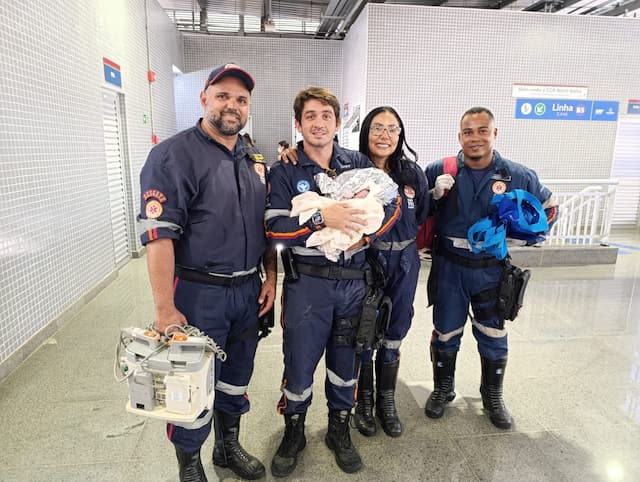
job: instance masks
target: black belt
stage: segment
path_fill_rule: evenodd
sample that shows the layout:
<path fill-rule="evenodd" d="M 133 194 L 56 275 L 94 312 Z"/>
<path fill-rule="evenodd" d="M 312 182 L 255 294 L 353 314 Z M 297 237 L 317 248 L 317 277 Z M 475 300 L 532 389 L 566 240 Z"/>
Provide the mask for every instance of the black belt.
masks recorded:
<path fill-rule="evenodd" d="M 188 281 L 210 285 L 214 285 L 228 287 L 240 286 L 259 274 L 257 271 L 243 275 L 226 277 L 213 275 L 192 269 L 179 266 L 175 266 L 175 275 L 180 278 Z"/>
<path fill-rule="evenodd" d="M 436 253 L 436 256 L 441 256 L 447 260 L 456 264 L 475 269 L 491 267 L 502 264 L 502 261 L 495 258 L 486 258 L 480 259 L 464 257 L 443 249 L 439 249 Z"/>
<path fill-rule="evenodd" d="M 362 270 L 352 269 L 332 265 L 320 266 L 296 262 L 296 268 L 299 273 L 314 277 L 336 280 L 365 280 L 366 272 Z"/>

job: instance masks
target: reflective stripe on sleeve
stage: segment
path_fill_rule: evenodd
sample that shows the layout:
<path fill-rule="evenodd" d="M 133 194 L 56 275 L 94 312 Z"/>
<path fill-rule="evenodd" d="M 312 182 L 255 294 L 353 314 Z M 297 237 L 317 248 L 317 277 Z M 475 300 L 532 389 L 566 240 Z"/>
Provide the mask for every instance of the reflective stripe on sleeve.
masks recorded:
<path fill-rule="evenodd" d="M 280 209 L 267 209 L 265 212 L 265 218 L 264 216 L 265 221 L 267 221 L 273 218 L 280 216 L 285 216 L 289 217 L 290 215 L 290 210 Z"/>
<path fill-rule="evenodd" d="M 183 233 L 182 227 L 174 223 L 169 222 L 156 219 L 139 219 L 138 223 L 140 227 L 141 231 L 147 231 L 159 228 L 167 228 L 173 231 L 177 232 L 181 234 Z"/>

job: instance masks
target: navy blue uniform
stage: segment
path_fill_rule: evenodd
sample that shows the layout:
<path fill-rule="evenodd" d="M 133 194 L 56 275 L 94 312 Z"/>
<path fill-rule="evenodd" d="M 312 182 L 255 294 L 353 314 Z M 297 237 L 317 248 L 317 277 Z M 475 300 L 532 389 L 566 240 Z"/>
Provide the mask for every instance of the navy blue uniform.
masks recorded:
<path fill-rule="evenodd" d="M 437 201 L 439 242 L 433 261 L 430 283 L 435 282 L 435 299 L 429 299 L 434 306 L 433 316 L 434 326 L 432 345 L 439 350 L 449 352 L 458 351 L 470 303 L 474 312 L 473 333 L 477 341 L 480 354 L 488 360 L 506 359 L 508 349 L 507 336 L 503 321 L 494 314 L 495 300 L 487 301 L 476 297 L 480 293 L 498 287 L 504 269 L 495 259 L 486 253 L 473 254 L 468 248 L 467 236 L 468 228 L 481 218 L 488 216 L 490 204 L 494 194 L 508 192 L 518 189 L 527 190 L 543 203 L 550 198 L 551 192 L 541 184 L 535 172 L 521 165 L 503 158 L 496 150 L 488 169 L 474 170 L 464 165 L 462 150 L 457 156 L 458 172 L 455 185 L 448 196 Z M 443 160 L 427 165 L 426 172 L 429 185 L 433 189 L 437 177 L 443 173 Z M 456 256 L 471 260 L 467 264 L 454 262 Z M 491 266 L 476 267 L 483 264 Z"/>
<path fill-rule="evenodd" d="M 197 327 L 218 343 L 227 352 L 227 359 L 223 364 L 216 360 L 216 384 L 215 409 L 233 415 L 239 415 L 250 410 L 246 391 L 253 369 L 253 361 L 257 345 L 258 301 L 261 285 L 257 269 L 266 246 L 263 221 L 266 204 L 266 170 L 255 150 L 246 146 L 240 138 L 232 152 L 208 136 L 198 121 L 196 126 L 181 132 L 153 148 L 140 175 L 142 202 L 140 221 L 142 229 L 141 242 L 146 244 L 160 238 L 174 239 L 176 273 L 186 273 L 175 277 L 174 298 L 176 308 L 184 314 L 189 324 Z M 212 429 L 210 412 L 199 429 L 189 429 L 168 423 L 168 434 L 173 443 L 186 452 L 198 450 Z M 233 277 L 239 281 L 230 287 L 196 282 L 187 273 L 194 273 L 219 279 Z M 227 344 L 227 340 L 246 333 L 255 327 L 255 334 Z"/>
<path fill-rule="evenodd" d="M 330 410 L 349 410 L 354 406 L 358 367 L 355 351 L 351 343 L 333 343 L 340 338 L 346 340 L 355 333 L 347 321 L 359 315 L 366 288 L 364 279 L 330 279 L 301 274 L 297 281 L 285 281 L 282 302 L 282 322 L 284 333 L 283 351 L 285 364 L 282 387 L 282 396 L 278 406 L 279 411 L 286 414 L 305 413 L 311 402 L 312 394 L 313 376 L 316 366 L 326 348 L 326 371 L 325 392 Z M 286 247 L 291 247 L 297 262 L 307 265 L 330 266 L 363 271 L 367 268 L 364 249 L 355 252 L 347 260 L 343 254 L 337 263 L 330 262 L 319 249 L 305 247 L 305 242 L 314 231 L 311 223 L 300 226 L 298 217 L 289 217 L 292 197 L 309 190 L 319 192 L 313 176 L 324 171 L 320 166 L 307 157 L 299 144 L 297 165 L 277 163 L 270 170 L 270 188 L 268 209 L 266 214 L 267 236 Z M 374 167 L 369 160 L 359 152 L 343 149 L 334 143 L 330 168 L 339 174 L 349 169 Z M 385 207 L 385 216 L 381 228 L 368 238 L 370 242 L 387 232 L 400 215 L 399 200 Z"/>
<path fill-rule="evenodd" d="M 410 327 L 414 313 L 413 307 L 420 266 L 420 260 L 415 242 L 419 226 L 426 218 L 429 212 L 431 195 L 428 191 L 426 178 L 423 171 L 415 162 L 405 161 L 402 166 L 411 167 L 416 173 L 409 176 L 401 172 L 390 174 L 399 187 L 399 191 L 402 198 L 402 215 L 390 230 L 373 243 L 373 247 L 378 251 L 378 258 L 383 266 L 388 277 L 384 292 L 391 299 L 393 308 L 388 328 L 385 332 L 378 358 L 388 362 L 397 360 L 399 356 L 399 348 Z M 404 178 L 415 179 L 413 187 L 405 184 Z M 370 359 L 372 353 L 363 354 L 363 361 Z"/>

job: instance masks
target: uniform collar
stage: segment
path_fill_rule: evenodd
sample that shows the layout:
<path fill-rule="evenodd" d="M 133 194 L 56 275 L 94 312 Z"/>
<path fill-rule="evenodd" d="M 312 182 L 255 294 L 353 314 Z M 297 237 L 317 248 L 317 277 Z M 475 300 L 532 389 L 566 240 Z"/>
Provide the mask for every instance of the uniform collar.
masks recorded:
<path fill-rule="evenodd" d="M 332 157 L 329 164 L 330 168 L 335 169 L 339 173 L 346 169 L 349 169 L 353 167 L 353 163 L 344 149 L 339 146 L 337 142 L 333 142 L 333 148 Z M 303 149 L 304 141 L 300 141 L 297 145 L 298 159 L 298 164 L 304 166 L 315 166 L 322 169 L 318 164 L 307 156 Z"/>

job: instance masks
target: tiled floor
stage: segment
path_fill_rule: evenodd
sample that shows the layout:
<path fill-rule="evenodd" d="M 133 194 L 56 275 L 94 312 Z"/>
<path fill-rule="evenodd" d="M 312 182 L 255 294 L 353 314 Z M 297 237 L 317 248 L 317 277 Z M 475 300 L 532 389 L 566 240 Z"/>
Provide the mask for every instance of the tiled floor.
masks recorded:
<path fill-rule="evenodd" d="M 324 368 L 320 363 L 314 391 L 316 395 L 307 420 L 308 445 L 291 480 L 362 480 L 370 481 L 457 480 L 640 481 L 640 251 L 640 235 L 621 232 L 611 238 L 621 249 L 616 266 L 535 268 L 525 305 L 517 321 L 509 325 L 511 350 L 505 385 L 505 400 L 515 419 L 514 429 L 505 432 L 494 428 L 483 414 L 479 394 L 480 364 L 472 334 L 467 328 L 458 362 L 456 386 L 458 395 L 442 419 L 435 421 L 424 417 L 423 406 L 433 384 L 428 359 L 428 341 L 431 330 L 431 310 L 424 309 L 426 264 L 420 280 L 414 325 L 402 348 L 402 360 L 397 398 L 406 433 L 394 440 L 380 433 L 370 440 L 352 432 L 365 464 L 362 472 L 348 477 L 337 468 L 324 442 L 326 411 L 323 388 Z M 126 386 L 113 381 L 113 355 L 120 327 L 145 325 L 152 311 L 144 258 L 132 261 L 122 269 L 118 278 L 0 385 L 0 481 L 177 481 L 177 466 L 171 444 L 165 439 L 163 424 L 125 413 Z M 249 390 L 253 410 L 242 420 L 241 442 L 268 465 L 282 435 L 283 421 L 275 411 L 282 365 L 279 329 L 259 345 L 255 373 Z M 208 480 L 232 480 L 232 472 L 211 466 L 211 440 L 202 448 Z"/>

